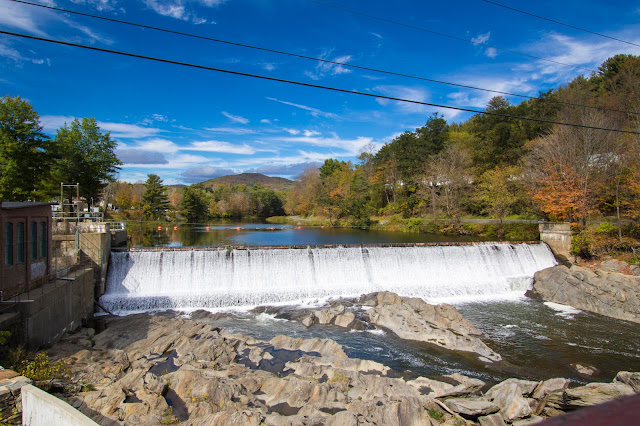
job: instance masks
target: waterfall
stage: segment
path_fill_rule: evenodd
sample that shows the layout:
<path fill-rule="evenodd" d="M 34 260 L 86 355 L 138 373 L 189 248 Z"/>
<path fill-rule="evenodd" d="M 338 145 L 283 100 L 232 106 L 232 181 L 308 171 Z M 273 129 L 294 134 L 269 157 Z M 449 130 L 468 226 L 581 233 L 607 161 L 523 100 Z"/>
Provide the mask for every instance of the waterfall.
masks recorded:
<path fill-rule="evenodd" d="M 440 246 L 297 248 L 136 251 L 111 253 L 106 290 L 100 301 L 109 309 L 116 312 L 176 308 L 206 308 L 256 305 L 330 296 L 355 296 L 376 291 L 392 291 L 404 296 L 417 296 L 429 301 L 448 299 L 474 299 L 522 294 L 531 287 L 533 273 L 556 263 L 553 255 L 545 244 L 475 244 L 477 245 Z"/>

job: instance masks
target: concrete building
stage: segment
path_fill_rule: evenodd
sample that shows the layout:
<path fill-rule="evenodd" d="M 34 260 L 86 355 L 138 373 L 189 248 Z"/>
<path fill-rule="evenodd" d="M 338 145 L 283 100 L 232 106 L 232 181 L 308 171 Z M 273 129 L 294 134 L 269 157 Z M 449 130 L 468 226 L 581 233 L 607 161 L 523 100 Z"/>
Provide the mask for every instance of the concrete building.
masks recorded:
<path fill-rule="evenodd" d="M 17 202 L 0 202 L 0 300 L 8 299 L 36 285 L 46 282 L 51 272 L 51 215 L 51 203 Z"/>

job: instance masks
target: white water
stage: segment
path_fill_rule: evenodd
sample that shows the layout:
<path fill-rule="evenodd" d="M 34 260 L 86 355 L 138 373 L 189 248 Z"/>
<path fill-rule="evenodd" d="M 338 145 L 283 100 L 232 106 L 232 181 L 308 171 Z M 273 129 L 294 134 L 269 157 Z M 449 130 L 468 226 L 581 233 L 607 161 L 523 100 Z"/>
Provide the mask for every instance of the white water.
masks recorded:
<path fill-rule="evenodd" d="M 106 293 L 101 300 L 107 309 L 118 312 L 173 308 L 211 308 L 233 306 L 257 305 L 331 296 L 355 296 L 376 291 L 389 290 L 404 296 L 417 296 L 429 301 L 456 300 L 476 300 L 486 298 L 503 298 L 522 294 L 531 287 L 533 274 L 537 271 L 555 264 L 554 256 L 545 244 L 480 244 L 460 246 L 394 247 L 361 247 L 293 249 L 284 248 L 239 250 L 144 251 L 112 253 L 107 281 Z"/>

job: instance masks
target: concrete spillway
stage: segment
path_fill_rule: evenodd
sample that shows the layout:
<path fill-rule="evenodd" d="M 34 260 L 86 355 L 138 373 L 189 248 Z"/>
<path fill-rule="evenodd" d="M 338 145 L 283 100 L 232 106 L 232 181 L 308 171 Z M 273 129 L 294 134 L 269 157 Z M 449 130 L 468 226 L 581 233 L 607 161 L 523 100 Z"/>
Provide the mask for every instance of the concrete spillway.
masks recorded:
<path fill-rule="evenodd" d="M 329 296 L 353 296 L 383 290 L 392 291 L 404 296 L 417 296 L 429 300 L 459 298 L 472 299 L 523 294 L 531 285 L 533 275 L 536 271 L 556 264 L 554 256 L 545 244 L 492 244 L 433 246 L 302 248 L 183 250 L 178 251 L 166 250 L 115 252 L 111 254 L 106 292 L 101 301 L 108 309 L 116 312 L 174 308 L 206 308 L 255 305 Z"/>

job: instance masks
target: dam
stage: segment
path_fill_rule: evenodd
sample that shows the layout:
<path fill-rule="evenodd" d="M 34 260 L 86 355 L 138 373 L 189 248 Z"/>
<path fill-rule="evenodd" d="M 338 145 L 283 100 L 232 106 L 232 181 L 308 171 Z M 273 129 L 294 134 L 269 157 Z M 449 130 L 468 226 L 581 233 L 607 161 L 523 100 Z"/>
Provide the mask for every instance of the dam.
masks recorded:
<path fill-rule="evenodd" d="M 420 297 L 430 302 L 465 300 L 469 301 L 522 295 L 530 288 L 534 272 L 556 264 L 553 254 L 545 244 L 474 243 L 470 244 L 423 244 L 319 247 L 220 248 L 143 249 L 112 253 L 105 292 L 100 301 L 112 312 L 130 312 L 166 309 L 214 308 L 296 302 L 304 299 L 330 297 L 348 297 L 385 290 L 404 296 Z"/>

